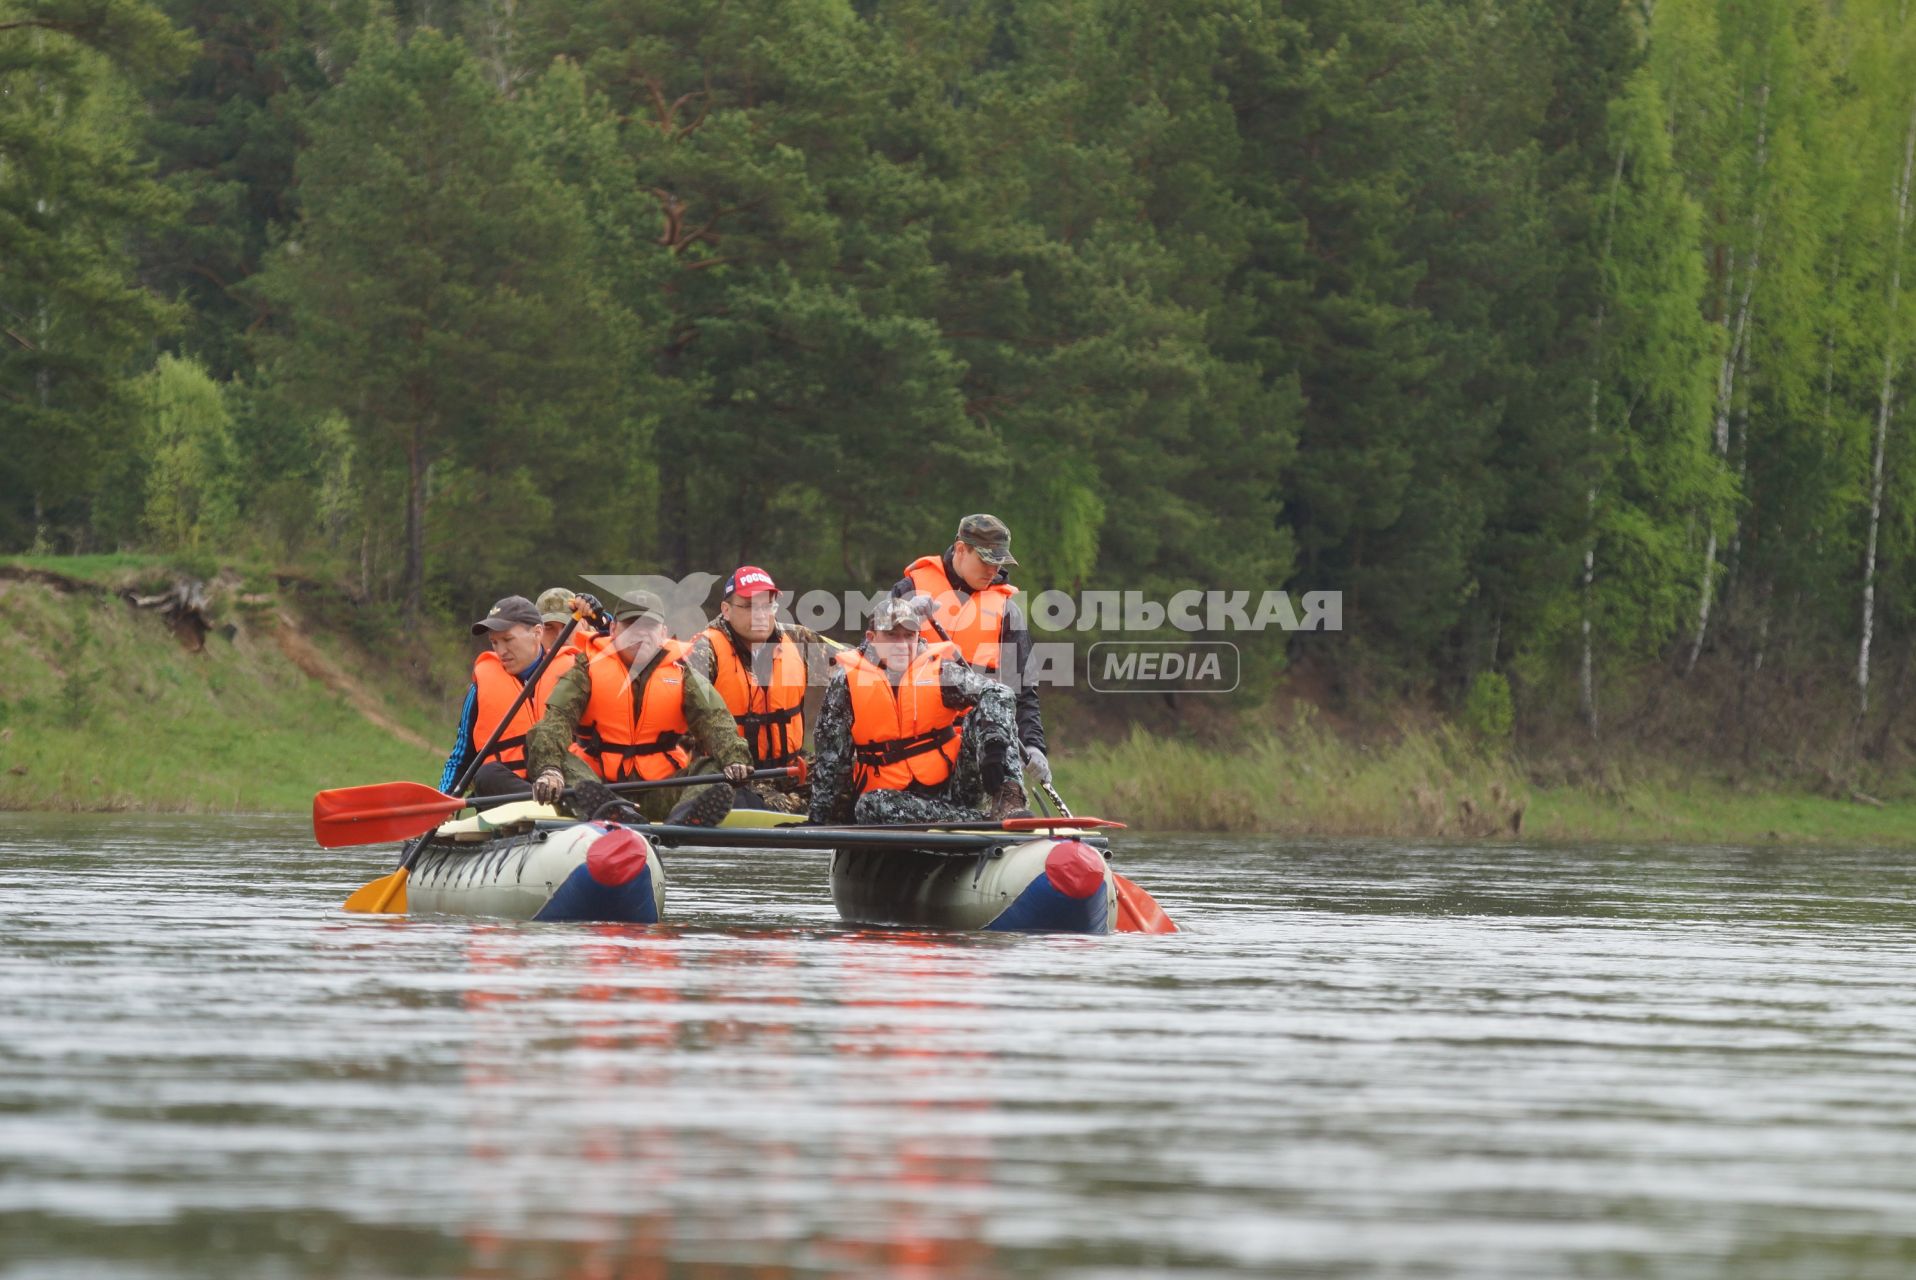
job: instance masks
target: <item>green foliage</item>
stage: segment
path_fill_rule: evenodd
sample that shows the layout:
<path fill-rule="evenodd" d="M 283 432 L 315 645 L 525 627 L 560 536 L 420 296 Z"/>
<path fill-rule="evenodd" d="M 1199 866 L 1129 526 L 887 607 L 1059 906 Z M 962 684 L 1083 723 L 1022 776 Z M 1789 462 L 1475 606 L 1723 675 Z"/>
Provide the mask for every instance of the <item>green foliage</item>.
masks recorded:
<path fill-rule="evenodd" d="M 1465 730 L 1477 741 L 1490 747 L 1502 747 L 1510 742 L 1515 722 L 1515 714 L 1510 683 L 1501 673 L 1487 671 L 1479 673 L 1471 682 L 1461 712 L 1461 721 Z"/>
<path fill-rule="evenodd" d="M 1222 750 L 1136 731 L 1056 762 L 1060 788 L 1080 812 L 1123 813 L 1131 826 L 1157 830 L 1248 831 L 1321 834 L 1501 837 L 1521 832 L 1532 796 L 1514 767 L 1502 755 L 1474 750 L 1451 731 L 1405 733 L 1385 745 L 1358 746 L 1302 718 L 1293 724 L 1256 735 L 1234 749 Z"/>
<path fill-rule="evenodd" d="M 345 583 L 369 614 L 463 611 L 576 572 L 722 570 L 749 559 L 804 587 L 880 588 L 975 509 L 1012 522 L 1027 590 L 1342 590 L 1346 632 L 1309 639 L 1341 690 L 1442 690 L 1445 701 L 1509 681 L 1512 709 L 1550 703 L 1661 657 L 1846 669 L 1856 658 L 1867 547 L 1877 633 L 1916 627 L 1916 473 L 1905 411 L 1916 318 L 1897 180 L 1915 106 L 1916 22 L 1891 0 L 1669 0 L 1639 9 L 1581 0 L 1044 1 L 956 6 L 925 0 L 532 0 L 482 8 L 361 0 L 0 0 L 0 450 L 0 549 L 118 547 L 197 555 L 232 541 Z M 1246 644 L 1252 689 L 1294 657 L 1275 633 Z"/>
<path fill-rule="evenodd" d="M 174 206 L 145 174 L 136 148 L 137 84 L 180 64 L 188 46 L 157 9 L 141 0 L 4 0 L 0 7 L 0 452 L 0 539 L 14 548 L 73 549 L 84 543 L 98 482 L 132 413 L 128 373 L 138 351 L 173 315 L 134 280 L 129 238 L 168 222 Z"/>
<path fill-rule="evenodd" d="M 284 319 L 262 342 L 281 392 L 290 403 L 343 414 L 353 428 L 354 457 L 383 472 L 403 476 L 404 566 L 400 582 L 410 613 L 420 616 L 426 592 L 430 476 L 437 467 L 509 476 L 539 458 L 547 488 L 592 497 L 596 477 L 581 469 L 616 397 L 615 339 L 620 325 L 591 270 L 583 211 L 531 152 L 526 118 L 490 91 L 463 46 L 426 31 L 403 43 L 390 36 L 370 40 L 352 71 L 322 105 L 298 169 L 305 211 L 299 233 L 273 252 L 259 286 Z M 525 514 L 503 506 L 491 514 L 508 535 L 494 541 L 522 572 L 535 566 L 532 525 L 513 526 Z"/>
<path fill-rule="evenodd" d="M 1697 307 L 1706 282 L 1699 246 L 1701 214 L 1676 173 L 1669 134 L 1650 72 L 1634 76 L 1614 107 L 1609 133 L 1614 166 L 1602 209 L 1604 254 L 1599 262 L 1603 327 L 1593 364 L 1592 455 L 1587 472 L 1592 494 L 1593 598 L 1586 603 L 1604 660 L 1621 665 L 1661 650 L 1693 613 L 1699 568 L 1696 524 L 1720 522 L 1731 501 L 1730 479 L 1710 450 L 1712 391 L 1721 349 L 1719 334 Z"/>
<path fill-rule="evenodd" d="M 0 808 L 145 809 L 151 811 L 300 811 L 319 787 L 380 778 L 435 779 L 456 705 L 407 687 L 332 631 L 331 623 L 357 619 L 345 608 L 317 612 L 299 634 L 348 680 L 349 698 L 294 666 L 271 630 L 277 610 L 242 616 L 235 640 L 214 635 L 201 653 L 183 649 L 158 612 L 129 608 L 115 593 L 59 592 L 33 583 L 12 583 L 6 601 L 9 637 L 18 659 L 4 696 L 10 736 L 0 742 Z"/>
<path fill-rule="evenodd" d="M 61 721 L 69 726 L 82 727 L 90 719 L 94 704 L 94 690 L 99 674 L 85 663 L 88 647 L 88 638 L 83 631 L 76 636 L 67 655 L 67 670 L 60 683 L 55 706 Z"/>
<path fill-rule="evenodd" d="M 144 523 L 155 543 L 166 548 L 195 552 L 228 546 L 234 534 L 242 488 L 233 438 L 233 423 L 220 388 L 196 362 L 165 355 L 141 381 L 141 412 L 151 437 Z"/>
<path fill-rule="evenodd" d="M 200 41 L 195 57 L 179 75 L 151 94 L 146 138 L 159 176 L 185 215 L 145 239 L 139 249 L 145 276 L 159 292 L 181 299 L 188 306 L 183 345 L 217 376 L 228 377 L 250 364 L 245 335 L 260 317 L 259 303 L 246 287 L 269 246 L 292 226 L 297 213 L 294 168 L 308 111 L 330 85 L 327 63 L 337 76 L 345 23 L 341 9 L 311 0 L 160 0 L 170 17 Z"/>

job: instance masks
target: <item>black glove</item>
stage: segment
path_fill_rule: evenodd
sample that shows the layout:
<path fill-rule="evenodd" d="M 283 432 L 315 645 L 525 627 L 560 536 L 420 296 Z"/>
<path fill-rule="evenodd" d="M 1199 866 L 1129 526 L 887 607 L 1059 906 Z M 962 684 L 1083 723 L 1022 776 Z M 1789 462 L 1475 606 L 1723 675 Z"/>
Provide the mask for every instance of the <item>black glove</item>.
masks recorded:
<path fill-rule="evenodd" d="M 993 796 L 1002 788 L 1006 780 L 1006 770 L 1005 749 L 1001 746 L 987 746 L 981 751 L 980 762 L 981 781 L 987 796 Z"/>
<path fill-rule="evenodd" d="M 578 593 L 574 598 L 585 605 L 588 619 L 594 627 L 603 633 L 610 633 L 612 622 L 603 605 L 596 596 L 589 593 Z"/>

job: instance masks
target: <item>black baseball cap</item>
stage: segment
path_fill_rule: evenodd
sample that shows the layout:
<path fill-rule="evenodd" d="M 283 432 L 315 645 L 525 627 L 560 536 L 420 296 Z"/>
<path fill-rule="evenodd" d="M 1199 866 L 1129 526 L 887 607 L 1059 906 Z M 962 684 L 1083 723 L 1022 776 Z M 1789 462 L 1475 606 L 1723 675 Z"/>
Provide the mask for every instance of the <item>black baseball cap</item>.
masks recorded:
<path fill-rule="evenodd" d="M 522 596 L 514 595 L 499 600 L 488 612 L 487 616 L 471 625 L 471 634 L 476 636 L 499 631 L 521 624 L 537 627 L 543 622 L 542 614 L 533 602 Z"/>

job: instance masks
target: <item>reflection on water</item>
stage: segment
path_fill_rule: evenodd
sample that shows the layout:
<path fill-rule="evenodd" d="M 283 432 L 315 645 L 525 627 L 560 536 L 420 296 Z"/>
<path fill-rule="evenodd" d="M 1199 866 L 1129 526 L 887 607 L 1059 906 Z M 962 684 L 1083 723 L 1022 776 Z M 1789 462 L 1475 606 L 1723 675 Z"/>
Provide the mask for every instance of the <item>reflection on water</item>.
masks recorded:
<path fill-rule="evenodd" d="M 1916 955 L 1908 916 L 1916 875 L 1892 852 L 1486 848 L 1139 839 L 1120 846 L 1120 861 L 1187 929 L 1165 938 L 1025 938 L 850 930 L 834 920 L 821 855 L 684 853 L 672 857 L 671 925 L 651 929 L 344 917 L 345 892 L 387 868 L 380 851 L 316 852 L 297 822 L 0 816 L 0 1276 L 972 1276 L 1058 1274 L 1855 1277 L 1916 1275 Z"/>
<path fill-rule="evenodd" d="M 599 925 L 582 931 L 569 965 L 553 974 L 529 972 L 513 928 L 481 927 L 469 941 L 466 1007 L 476 1015 L 464 1084 L 472 1122 L 464 1174 L 476 1215 L 466 1234 L 475 1275 L 645 1276 L 669 1257 L 725 1241 L 725 1273 L 769 1278 L 828 1273 L 964 1275 L 993 1273 L 980 1205 L 990 1184 L 988 1135 L 962 1129 L 935 1138 L 894 1125 L 890 1109 L 986 1111 L 984 1098 L 940 1100 L 939 1080 L 976 1071 L 984 1055 L 945 1040 L 924 990 L 967 985 L 971 975 L 943 939 L 904 932 L 849 932 L 809 936 L 777 929 L 754 930 L 747 944 L 715 954 L 698 975 L 683 973 L 675 931 Z M 574 1179 L 564 1216 L 525 1217 L 557 1166 Z M 833 1113 L 807 1122 L 822 1142 L 779 1133 L 780 1122 L 818 1105 L 822 1092 Z M 804 952 L 832 948 L 830 990 L 808 990 Z M 660 1100 L 695 1091 L 707 1096 L 704 1115 L 688 1116 L 660 1106 Z M 844 1015 L 820 1035 L 798 1023 L 827 1003 Z M 567 1035 L 551 1036 L 554 1008 L 572 1005 Z M 818 1213 L 811 1202 L 864 1205 L 858 1214 Z M 528 1108 L 543 1119 L 529 1136 Z M 685 1136 L 688 1120 L 709 1132 Z"/>

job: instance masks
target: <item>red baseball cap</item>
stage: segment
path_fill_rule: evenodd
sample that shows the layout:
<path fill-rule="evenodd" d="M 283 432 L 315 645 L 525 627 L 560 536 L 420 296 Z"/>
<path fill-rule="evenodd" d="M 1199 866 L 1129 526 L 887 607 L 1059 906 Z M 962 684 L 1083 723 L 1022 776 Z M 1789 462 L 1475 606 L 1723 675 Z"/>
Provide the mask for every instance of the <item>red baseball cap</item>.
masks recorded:
<path fill-rule="evenodd" d="M 744 599 L 767 592 L 777 594 L 779 590 L 771 576 L 763 568 L 748 565 L 737 567 L 724 584 L 724 598 Z"/>

